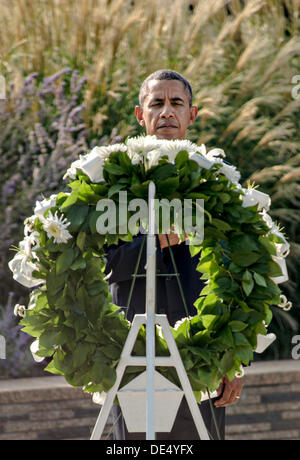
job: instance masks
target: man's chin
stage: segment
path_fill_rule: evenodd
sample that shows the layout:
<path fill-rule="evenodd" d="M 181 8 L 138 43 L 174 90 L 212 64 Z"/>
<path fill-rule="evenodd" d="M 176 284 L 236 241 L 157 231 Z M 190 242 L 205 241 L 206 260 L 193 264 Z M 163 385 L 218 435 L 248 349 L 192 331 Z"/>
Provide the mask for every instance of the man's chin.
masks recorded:
<path fill-rule="evenodd" d="M 171 140 L 182 139 L 177 130 L 174 129 L 172 133 L 172 130 L 157 130 L 155 134 L 158 139 L 164 139 Z"/>

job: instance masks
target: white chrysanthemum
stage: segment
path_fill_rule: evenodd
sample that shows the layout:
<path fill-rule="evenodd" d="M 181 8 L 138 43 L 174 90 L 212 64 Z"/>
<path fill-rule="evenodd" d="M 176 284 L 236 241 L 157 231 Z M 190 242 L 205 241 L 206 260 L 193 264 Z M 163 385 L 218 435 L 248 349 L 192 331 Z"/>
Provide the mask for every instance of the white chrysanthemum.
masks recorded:
<path fill-rule="evenodd" d="M 197 145 L 188 140 L 166 140 L 164 139 L 160 141 L 162 149 L 167 152 L 175 152 L 177 153 L 181 151 L 185 150 L 188 152 L 196 151 L 200 148 Z"/>
<path fill-rule="evenodd" d="M 47 232 L 48 238 L 54 237 L 54 242 L 59 243 L 67 243 L 68 239 L 72 238 L 72 235 L 68 232 L 67 228 L 70 224 L 65 217 L 64 219 L 63 214 L 58 218 L 58 210 L 53 217 L 51 210 L 47 216 L 47 217 L 43 219 L 43 229 Z"/>
<path fill-rule="evenodd" d="M 132 155 L 135 153 L 143 153 L 145 154 L 150 151 L 156 149 L 161 145 L 161 141 L 154 135 L 149 135 L 145 136 L 140 136 L 132 138 L 129 138 L 126 143 L 128 150 L 128 152 Z"/>
<path fill-rule="evenodd" d="M 127 147 L 125 144 L 121 143 L 117 143 L 112 145 L 106 146 L 98 146 L 94 147 L 92 151 L 89 153 L 95 153 L 101 157 L 103 159 L 108 159 L 111 154 L 111 153 L 120 151 L 125 152 L 127 152 Z"/>

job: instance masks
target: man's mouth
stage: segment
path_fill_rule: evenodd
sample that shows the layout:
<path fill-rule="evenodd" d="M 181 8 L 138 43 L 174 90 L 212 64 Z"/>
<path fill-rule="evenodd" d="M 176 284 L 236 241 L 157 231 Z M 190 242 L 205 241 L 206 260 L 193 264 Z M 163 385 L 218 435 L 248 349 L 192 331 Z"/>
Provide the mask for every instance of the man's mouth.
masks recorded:
<path fill-rule="evenodd" d="M 165 128 L 177 128 L 177 126 L 171 125 L 161 125 L 163 126 L 159 126 L 158 129 Z"/>

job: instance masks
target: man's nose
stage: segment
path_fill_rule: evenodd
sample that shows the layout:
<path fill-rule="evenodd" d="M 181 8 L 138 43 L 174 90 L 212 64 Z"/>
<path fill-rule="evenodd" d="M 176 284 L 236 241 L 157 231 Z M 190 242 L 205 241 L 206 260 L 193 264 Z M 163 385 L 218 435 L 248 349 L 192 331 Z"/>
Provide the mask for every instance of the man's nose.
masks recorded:
<path fill-rule="evenodd" d="M 165 103 L 162 109 L 162 111 L 160 115 L 162 117 L 168 118 L 172 116 L 173 116 L 173 109 L 171 105 L 166 103 L 166 105 Z"/>

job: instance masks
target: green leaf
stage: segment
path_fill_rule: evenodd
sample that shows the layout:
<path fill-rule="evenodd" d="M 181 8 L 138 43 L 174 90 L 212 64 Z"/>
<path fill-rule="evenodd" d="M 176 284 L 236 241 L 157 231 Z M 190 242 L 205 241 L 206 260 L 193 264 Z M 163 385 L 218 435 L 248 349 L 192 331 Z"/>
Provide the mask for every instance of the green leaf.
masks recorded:
<path fill-rule="evenodd" d="M 155 182 L 162 181 L 169 178 L 173 175 L 174 175 L 175 170 L 175 166 L 170 163 L 166 163 L 161 165 L 156 166 L 156 168 L 151 171 L 151 177 L 156 180 L 155 181 Z"/>
<path fill-rule="evenodd" d="M 252 274 L 247 270 L 246 270 L 242 278 L 242 286 L 244 291 L 247 296 L 249 296 L 252 291 L 254 287 L 254 282 L 252 276 Z"/>
<path fill-rule="evenodd" d="M 234 356 L 232 352 L 231 351 L 227 351 L 223 356 L 220 362 L 219 369 L 224 376 L 233 366 L 234 364 Z"/>
<path fill-rule="evenodd" d="M 219 192 L 218 197 L 222 202 L 223 203 L 225 204 L 230 202 L 231 200 L 231 196 L 229 194 L 225 193 L 220 193 Z"/>
<path fill-rule="evenodd" d="M 78 193 L 76 192 L 72 192 L 70 196 L 68 196 L 68 197 L 61 206 L 60 209 L 63 212 L 67 211 L 71 206 L 76 204 L 79 200 Z"/>
<path fill-rule="evenodd" d="M 258 261 L 258 259 L 262 256 L 258 253 L 251 252 L 247 253 L 233 253 L 232 256 L 232 261 L 237 265 L 243 267 L 247 267 L 253 264 Z"/>
<path fill-rule="evenodd" d="M 83 270 L 86 268 L 86 262 L 81 256 L 74 261 L 70 267 L 70 269 L 75 271 L 80 269 Z"/>
<path fill-rule="evenodd" d="M 237 358 L 241 360 L 244 364 L 249 364 L 249 360 L 253 360 L 253 352 L 251 348 L 249 347 L 243 346 L 239 346 L 235 348 L 235 354 Z"/>
<path fill-rule="evenodd" d="M 227 326 L 219 333 L 218 338 L 223 344 L 229 346 L 229 347 L 234 345 L 234 342 L 232 332 L 229 326 Z"/>
<path fill-rule="evenodd" d="M 175 163 L 177 167 L 177 168 L 181 168 L 188 160 L 189 156 L 187 151 L 180 151 L 177 155 L 175 159 Z"/>
<path fill-rule="evenodd" d="M 111 174 L 116 175 L 122 175 L 126 174 L 126 171 L 120 166 L 116 164 L 108 164 L 106 161 L 103 169 Z"/>
<path fill-rule="evenodd" d="M 118 183 L 119 184 L 113 184 L 115 185 L 111 186 L 108 192 L 108 198 L 111 198 L 112 195 L 113 197 L 113 195 L 121 190 L 126 188 L 126 184 L 122 184 Z"/>
<path fill-rule="evenodd" d="M 202 247 L 203 246 L 195 245 L 190 244 L 189 246 L 189 250 L 192 258 L 193 257 L 195 256 L 201 251 Z"/>
<path fill-rule="evenodd" d="M 120 348 L 113 345 L 106 345 L 108 346 L 101 347 L 101 351 L 105 354 L 104 355 L 113 360 L 119 359 L 121 354 L 121 350 Z"/>
<path fill-rule="evenodd" d="M 229 324 L 230 327 L 233 332 L 239 332 L 247 328 L 249 326 L 245 323 L 240 321 L 236 321 L 234 320 L 235 321 L 230 321 Z"/>
<path fill-rule="evenodd" d="M 218 318 L 218 316 L 209 314 L 205 314 L 207 315 L 201 315 L 201 319 L 203 324 L 206 329 L 211 329 Z"/>
<path fill-rule="evenodd" d="M 72 248 L 68 248 L 57 258 L 56 263 L 56 275 L 60 275 L 70 268 L 71 265 L 74 259 L 75 253 L 73 249 Z"/>
<path fill-rule="evenodd" d="M 48 349 L 50 349 L 57 345 L 56 341 L 59 331 L 59 329 L 58 328 L 50 329 L 47 328 L 41 335 L 39 339 L 39 343 L 41 347 Z"/>
<path fill-rule="evenodd" d="M 178 189 L 179 185 L 179 176 L 175 176 L 177 177 L 171 177 L 164 180 L 158 183 L 157 184 L 157 192 L 162 195 L 167 197 L 171 195 Z"/>
<path fill-rule="evenodd" d="M 66 216 L 68 220 L 71 224 L 68 228 L 69 233 L 70 232 L 76 232 L 85 221 L 87 217 L 89 210 L 89 206 L 87 205 L 73 205 L 69 210 Z"/>
<path fill-rule="evenodd" d="M 86 232 L 80 232 L 77 237 L 76 241 L 76 245 L 78 246 L 81 251 L 83 251 L 86 238 Z"/>
<path fill-rule="evenodd" d="M 77 368 L 81 366 L 87 361 L 89 353 L 93 350 L 94 346 L 89 343 L 78 343 L 76 347 L 73 351 L 73 364 L 75 368 Z"/>
<path fill-rule="evenodd" d="M 235 332 L 233 335 L 235 345 L 238 346 L 250 346 L 250 345 L 244 334 L 243 334 L 239 332 Z"/>
<path fill-rule="evenodd" d="M 260 286 L 267 287 L 267 284 L 264 278 L 264 277 L 259 274 L 255 272 L 254 272 L 253 276 L 256 283 Z"/>

